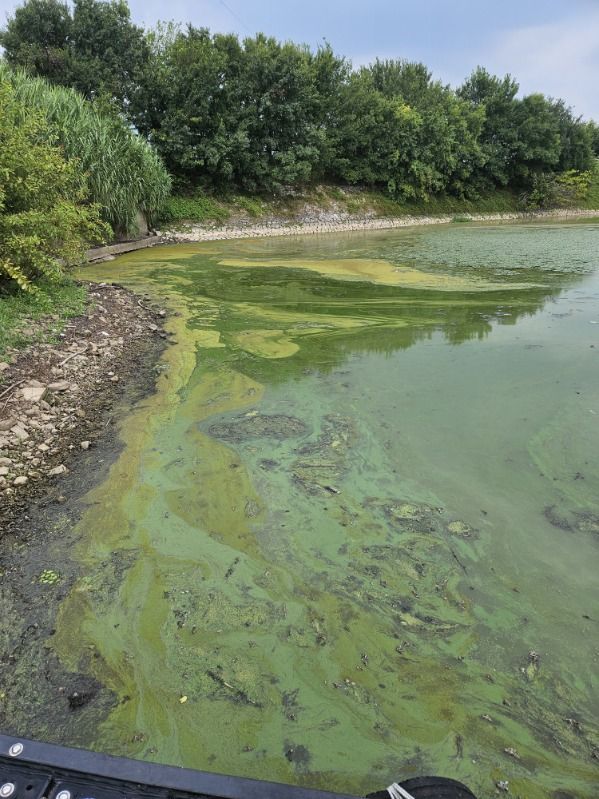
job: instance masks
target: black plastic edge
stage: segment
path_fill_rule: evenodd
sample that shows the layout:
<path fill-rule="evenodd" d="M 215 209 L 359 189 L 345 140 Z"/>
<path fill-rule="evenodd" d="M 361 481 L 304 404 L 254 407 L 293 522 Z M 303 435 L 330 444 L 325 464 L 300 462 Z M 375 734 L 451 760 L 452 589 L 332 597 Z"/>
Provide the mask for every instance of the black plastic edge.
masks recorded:
<path fill-rule="evenodd" d="M 76 772 L 81 775 L 161 788 L 174 791 L 201 794 L 222 799 L 357 799 L 352 796 L 259 780 L 237 777 L 142 761 L 40 742 L 0 734 L 0 759 L 30 764 L 38 767 Z M 16 743 L 22 744 L 23 750 L 18 756 L 12 757 L 8 751 Z"/>

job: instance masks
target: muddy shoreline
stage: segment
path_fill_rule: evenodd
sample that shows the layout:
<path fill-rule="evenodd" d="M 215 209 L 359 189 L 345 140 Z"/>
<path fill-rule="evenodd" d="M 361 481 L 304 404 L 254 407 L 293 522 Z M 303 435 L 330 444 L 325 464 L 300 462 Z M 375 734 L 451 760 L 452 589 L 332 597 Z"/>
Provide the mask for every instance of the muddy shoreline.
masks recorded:
<path fill-rule="evenodd" d="M 103 480 L 122 448 L 119 433 L 120 412 L 153 391 L 156 377 L 155 366 L 166 344 L 162 324 L 165 312 L 118 285 L 88 284 L 88 306 L 85 315 L 72 319 L 57 343 L 33 344 L 19 354 L 3 373 L 0 406 L 0 456 L 3 465 L 0 489 L 0 605 L 5 624 L 0 635 L 0 728 L 3 732 L 66 744 L 93 739 L 98 722 L 116 701 L 110 693 L 86 674 L 85 662 L 80 664 L 81 673 L 67 672 L 52 650 L 52 638 L 58 606 L 80 575 L 81 566 L 69 555 L 77 542 L 76 525 L 86 505 L 81 501 L 90 488 Z"/>

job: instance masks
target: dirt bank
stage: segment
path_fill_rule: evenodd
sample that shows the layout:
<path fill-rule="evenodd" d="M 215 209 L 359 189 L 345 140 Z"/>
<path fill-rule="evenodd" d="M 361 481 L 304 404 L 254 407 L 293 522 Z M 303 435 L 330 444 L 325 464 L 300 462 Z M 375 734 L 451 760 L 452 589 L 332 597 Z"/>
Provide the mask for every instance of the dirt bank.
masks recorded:
<path fill-rule="evenodd" d="M 165 311 L 152 307 L 122 287 L 89 284 L 87 313 L 71 320 L 57 343 L 34 344 L 20 353 L 12 353 L 13 363 L 1 367 L 3 380 L 0 392 L 0 612 L 6 621 L 0 633 L 0 728 L 3 732 L 67 743 L 81 740 L 82 730 L 89 729 L 90 741 L 96 725 L 114 701 L 112 696 L 86 675 L 65 672 L 55 656 L 51 644 L 55 617 L 59 604 L 79 575 L 79 567 L 69 555 L 78 538 L 74 530 L 82 509 L 81 497 L 104 476 L 119 452 L 118 421 L 120 411 L 153 389 L 156 374 L 155 365 L 166 341 L 161 322 Z"/>
<path fill-rule="evenodd" d="M 378 217 L 365 215 L 356 216 L 308 207 L 293 218 L 272 216 L 259 223 L 242 217 L 236 218 L 231 224 L 223 226 L 205 223 L 182 225 L 180 229 L 160 231 L 158 235 L 162 241 L 176 242 L 209 241 L 247 238 L 304 235 L 390 229 L 424 225 L 447 224 L 455 221 L 494 222 L 516 220 L 538 220 L 588 218 L 599 216 L 599 210 L 559 209 L 544 211 L 483 214 L 470 214 L 431 216 Z"/>

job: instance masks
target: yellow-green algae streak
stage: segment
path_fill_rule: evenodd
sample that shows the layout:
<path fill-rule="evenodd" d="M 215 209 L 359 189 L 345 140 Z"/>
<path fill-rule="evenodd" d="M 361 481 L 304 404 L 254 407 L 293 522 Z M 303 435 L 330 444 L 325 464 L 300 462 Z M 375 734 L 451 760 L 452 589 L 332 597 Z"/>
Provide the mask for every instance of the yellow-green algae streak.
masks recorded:
<path fill-rule="evenodd" d="M 156 392 L 122 419 L 123 451 L 106 481 L 89 494 L 77 552 L 86 574 L 62 604 L 53 645 L 68 668 L 88 670 L 115 692 L 118 702 L 93 741 L 80 741 L 99 750 L 216 771 L 361 793 L 413 774 L 436 773 L 464 780 L 483 797 L 494 795 L 496 781 L 508 780 L 512 796 L 596 798 L 599 747 L 597 677 L 599 487 L 599 225 L 570 226 L 480 226 L 155 248 L 85 270 L 84 277 L 114 280 L 166 302 L 174 312 L 168 323 L 178 342 L 165 350 Z"/>

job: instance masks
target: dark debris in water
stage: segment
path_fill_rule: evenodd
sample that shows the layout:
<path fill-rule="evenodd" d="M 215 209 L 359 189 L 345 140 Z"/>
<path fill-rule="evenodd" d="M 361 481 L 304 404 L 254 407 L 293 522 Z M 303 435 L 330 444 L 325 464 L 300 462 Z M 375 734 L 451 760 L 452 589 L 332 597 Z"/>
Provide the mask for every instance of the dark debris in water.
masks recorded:
<path fill-rule="evenodd" d="M 564 531 L 588 533 L 599 535 L 599 515 L 586 510 L 561 511 L 554 505 L 544 508 L 544 515 L 547 520 L 553 526 Z"/>
<path fill-rule="evenodd" d="M 303 436 L 308 433 L 308 426 L 299 419 L 281 414 L 270 415 L 255 413 L 251 413 L 234 417 L 233 419 L 213 424 L 209 428 L 209 433 L 216 438 L 235 443 L 242 443 L 247 440 L 263 438 L 269 438 L 279 440 Z"/>
<path fill-rule="evenodd" d="M 355 433 L 352 422 L 349 418 L 338 414 L 330 414 L 323 418 L 322 430 L 316 441 L 307 443 L 297 450 L 298 456 L 292 467 L 292 475 L 295 483 L 309 494 L 326 494 L 330 496 L 337 496 L 342 493 L 338 485 L 349 468 L 349 450 L 355 438 Z"/>
<path fill-rule="evenodd" d="M 291 763 L 299 770 L 305 770 L 309 765 L 311 758 L 311 752 L 303 745 L 294 743 L 289 741 L 285 741 L 284 746 L 284 754 L 287 760 Z"/>

